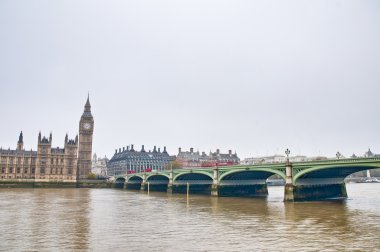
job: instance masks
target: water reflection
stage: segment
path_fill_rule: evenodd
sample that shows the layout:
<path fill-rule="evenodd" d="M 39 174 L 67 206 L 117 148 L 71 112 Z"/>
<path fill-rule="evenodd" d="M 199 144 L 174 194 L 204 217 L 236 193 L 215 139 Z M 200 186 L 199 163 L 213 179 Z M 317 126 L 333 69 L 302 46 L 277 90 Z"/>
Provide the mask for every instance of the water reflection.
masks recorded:
<path fill-rule="evenodd" d="M 58 249 L 69 250 L 87 250 L 89 242 L 89 227 L 88 212 L 89 190 L 63 189 L 7 189 L 0 192 L 0 201 L 5 203 L 2 207 L 0 212 L 2 217 L 5 222 L 1 229 L 1 237 L 6 240 L 10 247 L 19 250 L 32 250 L 39 251 L 44 249 L 48 250 L 53 247 Z"/>
<path fill-rule="evenodd" d="M 292 222 L 300 222 L 309 219 L 318 224 L 319 223 L 330 224 L 335 227 L 340 226 L 347 225 L 347 218 L 349 214 L 348 210 L 346 206 L 346 201 L 332 201 L 330 202 L 326 201 L 321 202 L 313 202 L 291 203 L 284 203 L 285 211 L 285 219 Z M 322 203 L 323 207 L 320 207 Z"/>

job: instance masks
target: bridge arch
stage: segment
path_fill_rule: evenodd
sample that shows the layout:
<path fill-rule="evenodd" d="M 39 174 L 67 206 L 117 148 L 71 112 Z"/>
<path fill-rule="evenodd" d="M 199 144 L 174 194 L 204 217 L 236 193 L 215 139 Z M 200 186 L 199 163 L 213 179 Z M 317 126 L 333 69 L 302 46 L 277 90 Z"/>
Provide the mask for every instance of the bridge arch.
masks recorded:
<path fill-rule="evenodd" d="M 349 175 L 358 172 L 371 169 L 375 169 L 380 167 L 380 163 L 357 163 L 357 161 L 348 160 L 344 160 L 339 163 L 335 162 L 328 164 L 318 164 L 318 165 L 306 168 L 301 168 L 293 167 L 293 183 L 292 188 L 287 191 L 287 187 L 285 187 L 285 196 L 290 200 L 300 201 L 309 200 L 316 200 L 336 198 L 347 198 L 346 183 L 345 185 L 344 179 Z"/>
<path fill-rule="evenodd" d="M 147 176 L 145 185 L 144 190 L 148 191 L 148 186 L 149 188 L 149 190 L 154 191 L 166 192 L 168 188 L 169 180 L 169 176 L 168 176 L 161 174 L 153 174 L 148 176 Z"/>
<path fill-rule="evenodd" d="M 120 189 L 124 188 L 124 183 L 125 185 L 126 179 L 123 177 L 117 177 L 115 181 L 114 186 L 116 188 L 122 188 Z"/>
<path fill-rule="evenodd" d="M 218 195 L 224 197 L 234 196 L 255 197 L 260 197 L 268 195 L 267 183 L 266 184 L 267 179 L 273 175 L 278 175 L 285 180 L 285 175 L 279 170 L 274 170 L 266 168 L 247 168 L 245 169 L 236 169 L 226 172 L 219 177 L 218 190 Z"/>
<path fill-rule="evenodd" d="M 248 168 L 244 169 L 239 169 L 231 170 L 222 174 L 219 178 L 219 181 L 223 180 L 226 177 L 230 176 L 235 173 L 248 172 L 257 172 L 257 174 L 263 173 L 263 175 L 265 174 L 269 174 L 268 178 L 273 175 L 279 175 L 281 178 L 286 179 L 286 175 L 282 172 L 280 170 L 276 170 L 268 168 L 262 168 L 258 169 L 252 168 Z"/>
<path fill-rule="evenodd" d="M 212 174 L 206 172 L 200 171 L 188 171 L 190 172 L 186 172 L 178 174 L 174 177 L 173 182 L 172 189 L 173 193 L 186 193 L 187 191 L 187 185 L 189 185 L 189 191 L 190 193 L 199 194 L 205 194 L 210 195 L 211 193 L 211 189 L 213 181 Z"/>
<path fill-rule="evenodd" d="M 143 181 L 143 180 L 142 176 L 138 175 L 127 176 L 126 187 L 126 189 L 139 190 L 141 189 L 141 185 Z"/>
<path fill-rule="evenodd" d="M 340 164 L 338 165 L 333 165 L 317 166 L 308 168 L 301 171 L 294 175 L 293 180 L 294 184 L 302 183 L 302 180 L 318 180 L 322 183 L 324 178 L 326 183 L 332 183 L 334 182 L 339 183 L 343 183 L 345 178 L 350 175 L 354 173 L 367 170 L 380 168 L 380 165 L 372 164 Z M 329 181 L 326 179 L 330 178 Z"/>

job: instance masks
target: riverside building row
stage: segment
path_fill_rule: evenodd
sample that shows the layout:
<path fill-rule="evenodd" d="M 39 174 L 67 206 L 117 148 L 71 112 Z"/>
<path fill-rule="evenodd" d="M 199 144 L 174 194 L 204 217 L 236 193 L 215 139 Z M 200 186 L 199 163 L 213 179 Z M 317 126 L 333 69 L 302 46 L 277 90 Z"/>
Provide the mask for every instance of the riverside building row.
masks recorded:
<path fill-rule="evenodd" d="M 72 182 L 81 179 L 86 179 L 91 170 L 92 141 L 94 121 L 91 112 L 91 106 L 88 97 L 84 110 L 79 123 L 79 134 L 73 139 L 69 139 L 67 133 L 65 137 L 63 148 L 56 147 L 52 147 L 53 138 L 51 132 L 49 138 L 42 136 L 40 131 L 38 136 L 37 151 L 24 149 L 23 134 L 21 131 L 17 144 L 17 148 L 13 150 L 0 148 L 0 177 L 2 180 L 17 179 L 34 179 L 38 181 L 53 181 Z"/>
<path fill-rule="evenodd" d="M 166 146 L 161 153 L 160 147 L 157 149 L 155 145 L 152 151 L 146 151 L 143 144 L 140 151 L 135 150 L 133 144 L 126 147 L 120 148 L 115 150 L 115 154 L 109 161 L 107 167 L 107 175 L 112 176 L 122 174 L 142 172 L 159 171 L 163 170 L 169 167 L 171 161 L 172 161 L 176 158 L 169 155 L 166 150 Z"/>
<path fill-rule="evenodd" d="M 165 146 L 162 152 L 154 146 L 153 150 L 146 151 L 143 144 L 140 151 L 134 150 L 134 144 L 123 148 L 116 149 L 114 154 L 107 164 L 107 175 L 111 176 L 132 173 L 156 171 L 173 168 L 171 162 L 175 161 L 180 164 L 180 167 L 185 168 L 192 168 L 220 166 L 233 165 L 238 164 L 240 160 L 235 152 L 233 155 L 231 149 L 228 154 L 221 154 L 218 148 L 215 153 L 211 152 L 207 156 L 203 151 L 201 155 L 199 152 L 194 152 L 192 147 L 189 151 L 183 151 L 179 147 L 179 152 L 177 156 L 170 156 L 167 151 Z"/>

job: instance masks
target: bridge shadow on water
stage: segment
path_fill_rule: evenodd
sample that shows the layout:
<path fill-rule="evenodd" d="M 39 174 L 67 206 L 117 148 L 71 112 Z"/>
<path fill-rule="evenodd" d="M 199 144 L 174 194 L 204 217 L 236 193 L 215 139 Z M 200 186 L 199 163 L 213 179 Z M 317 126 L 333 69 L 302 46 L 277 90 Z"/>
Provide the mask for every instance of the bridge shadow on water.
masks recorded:
<path fill-rule="evenodd" d="M 208 212 L 212 215 L 225 215 L 233 218 L 237 216 L 264 216 L 273 213 L 278 212 L 272 204 L 268 204 L 267 197 L 250 198 L 246 197 L 213 197 L 209 195 L 199 194 L 190 194 L 188 202 L 187 199 L 186 194 L 176 193 L 170 194 L 159 192 L 152 192 L 148 195 L 144 192 L 140 192 L 153 199 L 151 200 L 160 199 L 182 206 L 184 210 Z M 279 204 L 284 204 L 280 200 Z"/>
<path fill-rule="evenodd" d="M 152 200 L 161 199 L 180 206 L 185 211 L 193 211 L 206 213 L 217 218 L 229 219 L 231 221 L 248 221 L 248 223 L 254 223 L 259 226 L 262 221 L 268 228 L 274 228 L 281 223 L 286 223 L 286 226 L 294 226 L 294 228 L 306 228 L 310 225 L 310 230 L 321 229 L 333 230 L 341 232 L 357 232 L 357 229 L 351 220 L 355 213 L 347 208 L 346 200 L 317 201 L 309 202 L 293 202 L 291 203 L 283 202 L 282 195 L 277 195 L 283 193 L 282 186 L 275 189 L 278 194 L 274 197 L 257 197 L 253 198 L 241 197 L 212 197 L 204 195 L 190 195 L 188 203 L 186 200 L 186 196 L 182 194 L 169 194 L 157 192 L 151 192 L 148 197 L 152 197 Z M 269 188 L 270 193 L 273 188 Z M 145 194 L 147 192 L 140 192 Z"/>

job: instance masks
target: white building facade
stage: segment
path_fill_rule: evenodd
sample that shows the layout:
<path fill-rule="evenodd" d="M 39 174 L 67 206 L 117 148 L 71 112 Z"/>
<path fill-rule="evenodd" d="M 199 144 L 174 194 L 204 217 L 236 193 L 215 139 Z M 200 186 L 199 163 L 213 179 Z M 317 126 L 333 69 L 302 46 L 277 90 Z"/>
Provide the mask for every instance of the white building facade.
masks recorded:
<path fill-rule="evenodd" d="M 106 156 L 103 158 L 98 158 L 96 154 L 96 152 L 93 156 L 92 163 L 91 172 L 97 175 L 97 176 L 101 176 L 103 177 L 107 176 L 107 165 L 109 160 Z"/>

